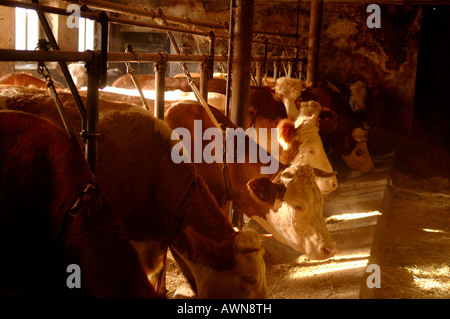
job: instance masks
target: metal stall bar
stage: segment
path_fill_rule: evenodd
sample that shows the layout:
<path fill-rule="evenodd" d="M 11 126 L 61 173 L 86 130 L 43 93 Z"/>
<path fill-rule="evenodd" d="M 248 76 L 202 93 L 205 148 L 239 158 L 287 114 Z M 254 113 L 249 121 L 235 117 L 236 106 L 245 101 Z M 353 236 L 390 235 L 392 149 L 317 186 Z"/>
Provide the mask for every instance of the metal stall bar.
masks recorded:
<path fill-rule="evenodd" d="M 321 32 L 322 15 L 323 5 L 323 0 L 311 0 L 311 9 L 310 28 L 309 32 L 308 53 L 307 78 L 307 83 L 311 83 L 315 87 L 317 86 L 318 76 L 319 55 Z"/>
<path fill-rule="evenodd" d="M 233 67 L 232 100 L 231 120 L 239 127 L 247 128 L 247 124 L 249 103 L 250 77 L 252 57 L 252 36 L 253 22 L 254 0 L 236 0 L 236 12 L 234 33 L 235 32 Z M 243 214 L 239 210 L 233 218 L 233 222 L 238 228 L 243 228 Z"/>
<path fill-rule="evenodd" d="M 91 51 L 94 59 L 86 64 L 87 72 L 87 93 L 86 102 L 87 122 L 85 134 L 87 138 L 86 141 L 86 157 L 91 170 L 95 176 L 97 174 L 98 152 L 98 139 L 100 134 L 98 130 L 99 116 L 99 91 L 102 69 L 102 53 L 99 51 Z"/>
<path fill-rule="evenodd" d="M 131 25 L 150 28 L 163 30 L 168 31 L 183 33 L 198 35 L 208 37 L 209 33 L 208 31 L 192 30 L 166 25 L 161 25 L 153 23 L 143 21 L 114 17 L 109 18 L 110 23 L 123 24 Z M 215 34 L 216 37 L 224 38 L 228 38 L 228 35 L 224 34 Z"/>
<path fill-rule="evenodd" d="M 234 54 L 233 55 L 234 45 L 234 38 L 235 18 L 236 4 L 236 0 L 230 0 L 230 21 L 229 26 L 230 24 L 229 31 L 228 51 L 227 70 L 227 79 L 226 94 L 226 98 L 225 115 L 230 118 L 230 112 L 231 94 L 232 76 L 231 78 L 232 70 L 232 62 Z"/>
<path fill-rule="evenodd" d="M 98 0 L 82 0 L 81 2 L 93 8 L 100 9 L 106 11 L 129 15 L 132 15 L 145 18 L 149 18 L 153 20 L 162 18 L 157 12 L 148 9 L 129 6 Z M 167 22 L 173 23 L 181 25 L 191 26 L 193 25 L 207 28 L 227 30 L 229 25 L 226 23 L 212 23 L 208 21 L 180 17 L 168 15 L 165 15 Z M 298 34 L 278 32 L 274 31 L 260 30 L 255 29 L 251 32 L 255 34 L 260 34 L 287 37 L 298 38 Z M 69 2 L 79 4 L 80 0 L 65 0 Z"/>
<path fill-rule="evenodd" d="M 76 51 L 66 51 L 62 50 L 58 51 L 34 51 L 5 49 L 0 49 L 0 61 L 46 61 L 59 62 L 64 61 L 68 62 L 77 61 L 82 61 L 89 62 L 93 61 L 92 51 L 86 51 L 82 52 Z M 166 53 L 141 53 L 140 56 L 139 61 L 134 53 L 118 52 L 108 52 L 107 59 L 110 62 L 153 62 L 160 63 L 162 60 L 161 55 Z M 171 63 L 188 62 L 207 62 L 209 58 L 209 55 L 187 55 L 167 54 L 167 62 Z M 294 58 L 282 57 L 267 57 L 267 62 L 284 61 L 292 61 Z M 214 57 L 215 62 L 227 62 L 227 57 L 225 56 L 218 55 Z M 255 61 L 264 61 L 264 56 L 257 56 L 252 58 Z"/>
<path fill-rule="evenodd" d="M 93 8 L 100 9 L 106 11 L 129 15 L 131 15 L 145 18 L 149 18 L 153 20 L 162 18 L 159 14 L 152 10 L 114 3 L 105 1 L 95 0 L 83 0 L 80 1 Z M 186 18 L 182 18 L 174 16 L 167 15 L 165 17 L 168 22 L 187 25 L 196 25 L 209 28 L 220 29 L 226 29 L 227 27 L 225 24 L 215 23 L 199 20 Z M 77 0 L 66 0 L 69 2 L 78 4 L 81 2 Z"/>

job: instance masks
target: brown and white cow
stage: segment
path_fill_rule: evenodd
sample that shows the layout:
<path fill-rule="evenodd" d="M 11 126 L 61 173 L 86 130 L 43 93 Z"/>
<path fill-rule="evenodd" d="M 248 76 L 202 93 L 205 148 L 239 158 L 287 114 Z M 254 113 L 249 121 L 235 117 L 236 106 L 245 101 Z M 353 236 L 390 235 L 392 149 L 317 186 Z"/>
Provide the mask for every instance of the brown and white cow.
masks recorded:
<path fill-rule="evenodd" d="M 332 172 L 333 170 L 331 165 L 324 150 L 321 138 L 320 139 L 318 124 L 321 108 L 319 104 L 306 103 L 302 109 L 302 114 L 298 114 L 296 122 L 286 119 L 286 108 L 282 101 L 275 96 L 270 89 L 263 87 L 251 87 L 249 109 L 248 126 L 256 128 L 258 133 L 258 128 L 279 128 L 279 134 L 278 140 L 279 144 L 279 159 L 281 163 L 288 165 L 293 163 L 304 164 L 308 164 L 313 167 L 320 169 L 326 172 Z M 327 194 L 334 191 L 338 185 L 336 177 L 322 177 L 316 176 L 316 181 L 322 193 Z"/>
<path fill-rule="evenodd" d="M 283 100 L 288 110 L 294 117 L 300 113 L 301 102 L 312 101 L 317 101 L 322 106 L 326 107 L 337 114 L 336 123 L 332 131 L 327 130 L 329 134 L 325 135 L 325 130 L 319 131 L 325 146 L 335 149 L 350 168 L 364 173 L 372 171 L 374 167 L 371 157 L 367 148 L 367 132 L 361 134 L 362 131 L 367 131 L 367 128 L 354 122 L 345 103 L 337 92 L 331 87 L 322 82 L 318 82 L 318 87 L 314 88 L 305 84 L 305 82 L 298 79 L 283 77 L 278 79 L 275 91 Z"/>
<path fill-rule="evenodd" d="M 28 299 L 55 298 L 153 298 L 158 297 L 149 283 L 140 263 L 136 252 L 127 238 L 124 228 L 90 171 L 80 148 L 63 131 L 47 121 L 31 114 L 20 112 L 2 110 L 0 114 L 0 245 L 3 260 L 0 264 L 0 296 L 4 298 L 24 298 Z M 73 268 L 68 271 L 69 267 L 79 266 L 79 281 L 73 277 Z M 65 283 L 75 284 L 76 289 Z"/>
<path fill-rule="evenodd" d="M 240 154 L 238 150 L 234 155 L 236 159 L 227 165 L 229 172 L 233 202 L 249 217 L 254 219 L 270 232 L 280 241 L 299 251 L 305 252 L 310 259 L 324 259 L 333 256 L 336 251 L 336 245 L 328 231 L 323 216 L 323 197 L 315 181 L 314 171 L 320 174 L 325 173 L 318 170 L 314 170 L 308 165 L 295 165 L 288 167 L 280 163 L 274 158 L 270 156 L 270 162 L 276 161 L 278 168 L 274 174 L 261 174 L 261 167 L 266 166 L 259 157 L 256 163 L 251 163 L 250 159 L 251 153 Z M 192 145 L 198 141 L 198 133 L 202 134 L 208 129 L 214 127 L 211 120 L 200 103 L 191 101 L 187 101 L 173 104 L 166 113 L 165 121 L 173 129 L 182 128 L 176 132 L 188 131 L 190 136 L 183 136 L 183 141 Z M 222 163 L 216 162 L 196 161 L 196 166 L 199 173 L 206 181 L 209 187 L 220 204 L 225 205 L 224 198 L 225 194 L 221 176 Z M 210 107 L 219 122 L 227 128 L 237 128 L 220 110 Z M 261 154 L 261 146 L 257 145 L 253 148 L 255 143 L 250 137 L 244 136 L 246 149 L 252 149 Z M 211 142 L 201 138 L 201 151 L 205 149 Z M 198 132 L 195 120 L 201 120 L 202 130 Z M 223 150 L 219 145 L 215 152 Z M 184 141 L 185 137 L 192 140 Z"/>
<path fill-rule="evenodd" d="M 156 119 L 142 108 L 123 103 L 115 103 L 108 101 L 100 101 L 99 131 L 98 180 L 124 224 L 129 237 L 134 243 L 147 274 L 157 272 L 161 267 L 161 261 L 168 245 L 178 258 L 179 264 L 194 290 L 200 298 L 267 298 L 268 294 L 265 276 L 265 268 L 259 234 L 250 230 L 236 233 L 222 210 L 219 206 L 193 164 L 175 164 L 171 159 L 171 150 L 175 142 L 171 140 L 171 130 L 161 121 Z M 20 110 L 39 115 L 50 120 L 61 127 L 62 125 L 52 99 L 48 92 L 17 87 L 11 88 L 2 87 L 0 91 L 0 107 Z M 60 92 L 59 96 L 75 127 L 80 127 L 80 117 L 69 93 Z"/>

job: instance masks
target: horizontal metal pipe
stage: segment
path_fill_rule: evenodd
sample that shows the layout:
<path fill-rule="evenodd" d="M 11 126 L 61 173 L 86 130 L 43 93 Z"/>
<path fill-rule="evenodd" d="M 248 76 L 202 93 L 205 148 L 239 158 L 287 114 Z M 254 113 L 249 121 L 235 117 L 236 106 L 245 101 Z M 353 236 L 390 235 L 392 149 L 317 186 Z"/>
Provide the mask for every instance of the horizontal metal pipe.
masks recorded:
<path fill-rule="evenodd" d="M 10 7 L 18 7 L 27 9 L 31 9 L 40 12 L 44 12 L 61 15 L 69 16 L 73 14 L 73 12 L 67 12 L 66 9 L 48 6 L 40 4 L 28 3 L 21 2 L 17 1 L 1 0 L 0 5 Z M 100 13 L 85 12 L 81 11 L 79 13 L 80 17 L 95 20 L 99 20 Z"/>
<path fill-rule="evenodd" d="M 65 61 L 70 62 L 79 61 L 92 62 L 94 51 L 86 51 L 82 52 L 74 51 L 32 51 L 22 50 L 0 49 L 0 61 L 33 61 L 37 62 L 42 61 Z M 120 52 L 109 52 L 107 58 L 109 62 L 152 62 L 159 63 L 165 60 L 172 63 L 181 62 L 198 62 L 200 63 L 208 61 L 209 55 L 183 55 L 160 53 L 141 53 L 139 57 L 132 53 Z M 294 61 L 296 58 L 284 57 L 267 57 L 266 62 Z M 227 62 L 227 56 L 218 55 L 214 57 L 214 62 Z M 255 56 L 251 59 L 256 62 L 264 61 L 265 57 L 263 56 Z M 298 59 L 298 61 L 306 61 L 306 59 Z"/>
<path fill-rule="evenodd" d="M 93 59 L 93 52 L 91 51 L 77 52 L 79 51 L 61 51 L 57 50 L 51 51 L 36 51 L 20 50 L 4 49 L 0 49 L 0 61 L 37 61 L 35 62 L 44 61 L 82 61 L 91 62 Z"/>
<path fill-rule="evenodd" d="M 92 8 L 100 9 L 106 11 L 124 14 L 137 16 L 146 18 L 155 19 L 161 18 L 158 13 L 152 10 L 138 8 L 136 7 L 109 2 L 97 0 L 82 0 L 86 5 Z M 213 23 L 205 21 L 193 19 L 176 17 L 176 16 L 165 15 L 166 21 L 174 23 L 188 25 L 196 25 L 210 28 L 221 29 L 227 30 L 227 25 L 219 23 Z M 79 4 L 79 0 L 68 0 L 68 2 L 75 3 Z"/>
<path fill-rule="evenodd" d="M 158 24 L 143 21 L 114 17 L 109 17 L 109 23 L 124 24 L 131 25 L 150 28 L 163 30 L 176 32 L 183 33 L 199 35 L 209 37 L 209 31 L 190 30 L 177 27 L 160 25 Z M 228 38 L 228 35 L 224 34 L 215 34 L 216 37 Z"/>

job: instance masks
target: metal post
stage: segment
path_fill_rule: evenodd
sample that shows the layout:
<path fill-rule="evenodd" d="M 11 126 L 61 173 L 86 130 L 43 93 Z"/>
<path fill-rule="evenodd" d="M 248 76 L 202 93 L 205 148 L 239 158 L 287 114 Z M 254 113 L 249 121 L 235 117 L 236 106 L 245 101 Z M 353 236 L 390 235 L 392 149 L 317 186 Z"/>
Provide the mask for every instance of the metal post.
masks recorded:
<path fill-rule="evenodd" d="M 96 175 L 97 173 L 98 147 L 98 138 L 99 134 L 98 130 L 99 112 L 99 92 L 98 94 L 100 77 L 100 65 L 101 57 L 99 51 L 93 52 L 94 60 L 87 64 L 87 87 L 86 110 L 86 130 L 85 135 L 87 139 L 86 142 L 86 157 L 91 170 Z"/>
<path fill-rule="evenodd" d="M 232 100 L 231 119 L 238 127 L 247 128 L 249 102 L 250 78 L 252 55 L 252 38 L 253 22 L 254 0 L 236 0 L 236 10 L 234 34 L 234 45 L 232 83 Z M 232 223 L 240 229 L 243 227 L 243 214 L 238 208 L 233 208 L 233 214 Z"/>
<path fill-rule="evenodd" d="M 256 82 L 257 86 L 262 86 L 262 77 L 264 66 L 262 62 L 256 62 Z"/>
<path fill-rule="evenodd" d="M 233 77 L 232 90 L 232 102 L 231 119 L 238 127 L 247 128 L 248 111 L 249 103 L 250 76 L 252 57 L 252 38 L 253 22 L 254 0 L 236 0 L 237 7 L 236 10 L 234 53 L 232 79 Z"/>
<path fill-rule="evenodd" d="M 109 22 L 108 17 L 106 13 L 102 11 L 100 14 L 101 36 L 101 54 L 100 77 L 100 82 L 99 84 L 102 89 L 107 86 L 107 64 L 108 44 L 109 26 Z"/>
<path fill-rule="evenodd" d="M 293 76 L 293 66 L 292 62 L 288 62 L 288 70 L 287 77 L 292 78 Z"/>
<path fill-rule="evenodd" d="M 208 64 L 207 66 L 209 70 L 208 78 L 211 79 L 213 79 L 214 69 L 214 65 L 215 45 L 215 35 L 213 31 L 209 31 L 209 41 L 210 39 L 209 47 L 209 51 Z"/>
<path fill-rule="evenodd" d="M 277 80 L 279 75 L 279 64 L 278 62 L 274 62 L 273 67 L 273 81 L 276 83 Z"/>
<path fill-rule="evenodd" d="M 307 83 L 311 83 L 315 87 L 317 86 L 318 76 L 319 54 L 321 33 L 322 16 L 323 4 L 323 0 L 312 0 L 311 3 L 310 29 L 309 32 L 308 55 L 307 76 Z"/>
<path fill-rule="evenodd" d="M 235 35 L 235 20 L 236 4 L 236 0 L 230 0 L 230 13 L 229 34 L 228 49 L 227 72 L 226 100 L 225 114 L 228 118 L 230 115 L 231 91 L 232 78 L 231 76 L 233 67 L 232 63 L 233 59 L 234 43 Z"/>
<path fill-rule="evenodd" d="M 155 75 L 155 108 L 154 112 L 155 117 L 159 119 L 164 120 L 164 103 L 165 81 L 165 77 L 167 64 L 165 61 L 161 63 L 155 63 L 154 67 Z"/>
<path fill-rule="evenodd" d="M 208 86 L 209 72 L 209 68 L 208 63 L 201 63 L 200 66 L 200 92 L 203 97 L 204 97 L 205 101 L 208 101 Z"/>

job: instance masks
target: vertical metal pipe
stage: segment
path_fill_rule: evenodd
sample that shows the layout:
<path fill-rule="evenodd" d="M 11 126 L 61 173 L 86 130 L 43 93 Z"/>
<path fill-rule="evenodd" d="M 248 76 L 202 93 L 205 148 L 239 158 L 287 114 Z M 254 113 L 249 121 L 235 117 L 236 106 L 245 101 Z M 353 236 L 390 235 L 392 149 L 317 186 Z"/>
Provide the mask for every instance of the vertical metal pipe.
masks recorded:
<path fill-rule="evenodd" d="M 287 73 L 288 71 L 287 77 L 292 78 L 293 76 L 293 66 L 292 62 L 288 62 L 288 69 Z"/>
<path fill-rule="evenodd" d="M 233 54 L 234 48 L 235 30 L 235 20 L 236 4 L 236 0 L 231 0 L 230 5 L 230 15 L 229 32 L 228 49 L 227 72 L 226 100 L 225 113 L 226 116 L 229 117 L 230 110 L 231 96 L 232 96 L 231 92 L 232 76 L 231 78 L 232 70 Z"/>
<path fill-rule="evenodd" d="M 311 83 L 315 88 L 317 85 L 318 77 L 319 55 L 321 32 L 322 17 L 323 5 L 323 0 L 312 0 L 311 3 L 310 28 L 309 32 L 308 55 L 307 78 L 307 83 Z"/>
<path fill-rule="evenodd" d="M 238 127 L 247 128 L 248 111 L 249 103 L 250 76 L 252 57 L 252 40 L 253 22 L 254 0 L 237 0 L 235 28 L 234 56 L 233 63 L 232 104 L 231 119 Z"/>
<path fill-rule="evenodd" d="M 203 97 L 204 97 L 205 101 L 208 101 L 208 89 L 209 69 L 208 64 L 206 61 L 205 63 L 201 63 L 200 68 L 200 92 Z"/>
<path fill-rule="evenodd" d="M 155 75 L 155 117 L 159 119 L 164 120 L 164 103 L 165 81 L 165 77 L 167 65 L 164 61 L 164 63 L 155 63 L 154 67 Z"/>
<path fill-rule="evenodd" d="M 264 67 L 262 62 L 257 62 L 256 65 L 256 82 L 257 86 L 262 86 L 262 77 Z"/>
<path fill-rule="evenodd" d="M 101 56 L 100 77 L 100 81 L 99 86 L 103 89 L 107 84 L 107 58 L 108 48 L 109 24 L 109 20 L 108 16 L 105 12 L 101 11 L 100 14 L 101 36 Z"/>
<path fill-rule="evenodd" d="M 87 138 L 86 145 L 86 158 L 92 172 L 95 176 L 97 173 L 98 149 L 98 138 L 99 134 L 98 130 L 99 112 L 99 93 L 98 93 L 100 77 L 100 54 L 97 52 L 93 52 L 94 56 L 94 60 L 87 65 L 87 86 L 86 111 L 86 131 L 85 133 Z"/>
<path fill-rule="evenodd" d="M 278 78 L 279 74 L 279 64 L 278 62 L 274 62 L 273 67 L 273 81 L 276 82 Z"/>

